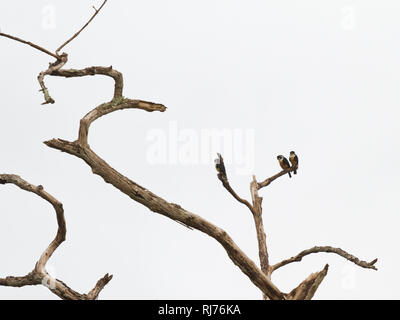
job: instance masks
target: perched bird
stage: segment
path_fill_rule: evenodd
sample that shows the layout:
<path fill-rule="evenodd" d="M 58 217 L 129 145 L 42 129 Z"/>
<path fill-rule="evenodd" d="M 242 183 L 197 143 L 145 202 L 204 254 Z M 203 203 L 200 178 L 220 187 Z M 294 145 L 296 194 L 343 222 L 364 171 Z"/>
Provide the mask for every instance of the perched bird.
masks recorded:
<path fill-rule="evenodd" d="M 219 180 L 220 179 L 227 179 L 226 169 L 225 168 L 223 159 L 221 155 L 221 154 L 217 153 L 218 157 L 219 158 L 215 159 L 215 166 L 218 173 Z"/>
<path fill-rule="evenodd" d="M 278 155 L 277 158 L 282 169 L 285 169 L 283 170 L 290 168 L 290 166 L 289 162 L 284 156 L 280 155 Z M 291 174 L 292 173 L 288 172 L 289 177 L 291 178 Z"/>
<path fill-rule="evenodd" d="M 298 158 L 294 151 L 292 151 L 291 150 L 289 159 L 293 167 L 296 167 L 295 171 L 294 169 L 294 174 L 297 174 L 298 160 Z"/>

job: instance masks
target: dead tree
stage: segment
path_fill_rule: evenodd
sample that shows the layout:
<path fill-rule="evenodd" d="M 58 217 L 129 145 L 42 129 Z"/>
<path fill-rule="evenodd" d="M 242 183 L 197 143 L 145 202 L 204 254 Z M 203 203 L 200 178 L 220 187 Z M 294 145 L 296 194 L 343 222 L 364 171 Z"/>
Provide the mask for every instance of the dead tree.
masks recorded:
<path fill-rule="evenodd" d="M 363 261 L 341 249 L 328 246 L 316 246 L 301 252 L 293 257 L 274 264 L 269 263 L 268 252 L 262 217 L 262 199 L 259 195 L 259 191 L 280 177 L 297 169 L 297 166 L 288 168 L 258 183 L 254 175 L 250 184 L 251 202 L 240 197 L 231 186 L 228 179 L 222 156 L 218 155 L 216 162 L 218 177 L 225 189 L 238 201 L 246 206 L 250 211 L 254 220 L 257 236 L 260 268 L 239 248 L 226 231 L 203 218 L 183 208 L 177 204 L 169 202 L 160 197 L 126 177 L 112 167 L 92 150 L 88 142 L 88 136 L 90 125 L 99 118 L 112 112 L 127 109 L 137 109 L 149 112 L 157 111 L 162 113 L 167 109 L 164 105 L 135 99 L 131 99 L 123 97 L 123 77 L 121 73 L 111 67 L 93 66 L 82 69 L 63 69 L 64 65 L 68 62 L 68 54 L 59 52 L 83 31 L 104 6 L 107 0 L 105 0 L 85 25 L 69 39 L 53 52 L 35 44 L 5 33 L 0 33 L 0 35 L 28 45 L 50 56 L 55 59 L 46 70 L 41 72 L 37 78 L 44 96 L 44 104 L 51 104 L 55 103 L 44 83 L 44 78 L 48 76 L 65 77 L 67 78 L 100 75 L 111 77 L 114 81 L 114 93 L 111 100 L 100 105 L 86 114 L 80 121 L 78 137 L 75 141 L 68 141 L 61 139 L 52 139 L 44 142 L 47 146 L 69 154 L 81 159 L 91 168 L 93 173 L 102 177 L 106 183 L 110 184 L 135 201 L 140 203 L 152 211 L 165 216 L 192 229 L 198 230 L 210 236 L 222 245 L 230 259 L 249 279 L 262 292 L 264 299 L 311 299 L 329 270 L 327 263 L 321 271 L 313 273 L 289 293 L 285 293 L 279 290 L 271 280 L 272 273 L 278 269 L 293 262 L 301 261 L 303 257 L 313 253 L 325 252 L 337 254 L 361 267 L 376 270 L 375 265 L 377 258 L 369 262 Z M 0 178 L 0 184 L 14 184 L 22 189 L 36 194 L 52 204 L 56 212 L 58 225 L 58 231 L 55 239 L 44 252 L 35 266 L 34 270 L 25 276 L 0 278 L 0 285 L 18 287 L 42 284 L 48 286 L 50 290 L 62 299 L 95 299 L 107 283 L 111 280 L 112 276 L 106 274 L 88 294 L 80 294 L 72 290 L 63 281 L 56 279 L 52 279 L 45 269 L 46 263 L 56 249 L 65 238 L 66 226 L 62 204 L 44 190 L 42 186 L 33 186 L 16 175 L 2 174 Z"/>

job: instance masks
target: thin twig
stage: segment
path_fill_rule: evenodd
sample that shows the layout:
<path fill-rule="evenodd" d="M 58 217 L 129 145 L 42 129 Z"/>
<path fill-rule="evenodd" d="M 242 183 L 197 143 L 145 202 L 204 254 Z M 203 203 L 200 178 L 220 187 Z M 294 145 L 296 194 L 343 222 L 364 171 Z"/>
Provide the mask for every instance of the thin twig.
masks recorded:
<path fill-rule="evenodd" d="M 98 10 L 95 7 L 95 12 L 86 24 L 77 32 L 70 38 L 66 41 L 56 50 L 56 54 L 58 55 L 59 51 L 65 46 L 69 43 L 81 33 L 89 24 L 99 12 L 105 4 L 107 1 L 108 0 L 104 0 L 103 4 L 102 4 Z"/>
<path fill-rule="evenodd" d="M 0 36 L 6 37 L 11 39 L 28 45 L 34 48 L 51 56 L 58 60 L 59 58 L 58 54 L 55 54 L 40 46 L 33 43 L 19 38 L 5 33 L 1 33 L 0 31 Z"/>

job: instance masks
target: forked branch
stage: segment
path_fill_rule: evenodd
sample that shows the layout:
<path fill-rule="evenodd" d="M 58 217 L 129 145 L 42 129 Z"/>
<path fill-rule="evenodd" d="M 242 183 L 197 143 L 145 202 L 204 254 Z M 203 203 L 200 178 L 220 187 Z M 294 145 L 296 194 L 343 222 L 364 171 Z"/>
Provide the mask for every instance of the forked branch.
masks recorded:
<path fill-rule="evenodd" d="M 101 291 L 108 282 L 112 279 L 112 275 L 107 274 L 97 282 L 96 286 L 87 294 L 81 294 L 71 289 L 63 282 L 50 276 L 45 268 L 48 261 L 52 255 L 62 242 L 65 241 L 66 231 L 66 224 L 64 214 L 63 205 L 51 195 L 44 190 L 43 186 L 34 186 L 16 175 L 4 174 L 0 174 L 0 184 L 13 184 L 26 191 L 31 192 L 37 195 L 48 202 L 52 205 L 56 213 L 58 228 L 56 236 L 40 257 L 36 264 L 34 270 L 25 276 L 15 277 L 11 276 L 4 278 L 0 278 L 0 286 L 20 287 L 28 285 L 37 285 L 42 284 L 46 286 L 54 293 L 62 299 L 83 300 L 92 300 L 96 299 Z"/>
<path fill-rule="evenodd" d="M 123 97 L 123 79 L 122 74 L 111 67 L 94 66 L 81 69 L 62 69 L 68 60 L 68 55 L 64 53 L 60 55 L 59 51 L 78 36 L 89 24 L 108 1 L 104 0 L 99 9 L 95 8 L 95 12 L 86 24 L 53 53 L 35 44 L 1 32 L 0 35 L 28 45 L 49 55 L 56 59 L 47 69 L 39 74 L 38 79 L 46 104 L 55 102 L 49 93 L 44 83 L 45 75 L 65 77 L 79 77 L 99 74 L 111 77 L 115 81 L 113 99 L 100 105 L 88 113 L 81 119 L 77 140 L 71 142 L 61 139 L 54 139 L 44 142 L 47 146 L 75 156 L 81 159 L 91 167 L 93 173 L 102 177 L 105 182 L 109 183 L 135 201 L 140 203 L 152 211 L 165 216 L 190 228 L 198 230 L 210 236 L 221 244 L 234 264 L 262 291 L 265 299 L 311 299 L 321 282 L 327 274 L 328 264 L 321 272 L 314 273 L 288 294 L 283 293 L 271 282 L 271 273 L 277 269 L 292 262 L 299 261 L 305 256 L 311 253 L 322 252 L 332 252 L 340 255 L 360 266 L 376 270 L 375 265 L 377 258 L 369 263 L 362 261 L 339 248 L 325 247 L 316 247 L 303 251 L 298 255 L 271 266 L 270 267 L 262 216 L 262 197 L 259 196 L 258 191 L 280 177 L 297 169 L 297 166 L 288 168 L 269 178 L 259 183 L 254 176 L 250 186 L 252 203 L 240 197 L 230 185 L 221 154 L 216 164 L 219 179 L 230 194 L 238 201 L 247 206 L 252 213 L 255 223 L 257 234 L 261 269 L 242 251 L 225 231 L 199 216 L 184 209 L 178 205 L 167 201 L 119 173 L 91 150 L 88 141 L 89 126 L 96 120 L 103 116 L 115 111 L 127 109 L 139 109 L 150 112 L 156 111 L 163 112 L 167 109 L 164 105 L 140 100 L 127 99 Z M 33 271 L 22 277 L 9 277 L 0 279 L 0 285 L 13 286 L 20 286 L 42 284 L 49 286 L 49 289 L 63 299 L 95 299 L 107 283 L 111 280 L 112 276 L 106 274 L 88 294 L 80 294 L 74 291 L 61 281 L 50 277 L 45 269 L 45 265 L 53 253 L 65 239 L 66 228 L 62 204 L 46 192 L 40 186 L 36 187 L 13 175 L 0 175 L 0 184 L 12 183 L 25 190 L 35 193 L 52 204 L 56 212 L 59 229 L 55 238 L 39 259 Z"/>
<path fill-rule="evenodd" d="M 139 100 L 133 100 L 122 98 L 101 105 L 91 111 L 81 120 L 79 131 L 78 140 L 71 142 L 60 139 L 53 139 L 44 143 L 48 146 L 70 154 L 82 159 L 91 167 L 93 173 L 102 177 L 104 181 L 111 184 L 119 190 L 138 202 L 142 204 L 154 212 L 161 214 L 192 228 L 205 233 L 217 240 L 224 248 L 230 258 L 249 278 L 262 292 L 272 299 L 284 299 L 284 296 L 250 258 L 245 255 L 224 230 L 214 225 L 205 219 L 186 210 L 177 204 L 168 202 L 155 194 L 124 176 L 109 165 L 90 149 L 88 142 L 88 131 L 91 123 L 102 116 L 118 110 L 127 109 L 141 109 L 149 112 L 156 111 L 164 112 L 166 108 L 163 105 Z"/>

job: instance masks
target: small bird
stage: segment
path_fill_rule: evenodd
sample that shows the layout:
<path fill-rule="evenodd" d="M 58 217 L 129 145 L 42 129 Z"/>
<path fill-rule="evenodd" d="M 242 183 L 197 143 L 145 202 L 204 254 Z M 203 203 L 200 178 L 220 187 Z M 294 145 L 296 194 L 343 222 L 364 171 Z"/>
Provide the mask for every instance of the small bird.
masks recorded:
<path fill-rule="evenodd" d="M 221 155 L 221 154 L 217 153 L 218 157 L 219 158 L 215 159 L 215 166 L 218 173 L 218 177 L 221 179 L 227 179 L 226 169 L 225 168 L 223 159 Z"/>
<path fill-rule="evenodd" d="M 290 166 L 289 162 L 284 156 L 280 155 L 278 155 L 277 158 L 282 169 L 285 169 L 283 170 L 290 168 Z M 288 172 L 289 177 L 291 178 L 291 174 L 292 173 Z"/>
<path fill-rule="evenodd" d="M 298 158 L 294 151 L 292 151 L 291 150 L 289 159 L 293 167 L 296 167 L 295 171 L 294 169 L 294 174 L 297 174 L 297 170 L 298 164 L 299 163 Z"/>

